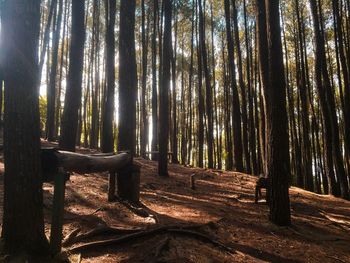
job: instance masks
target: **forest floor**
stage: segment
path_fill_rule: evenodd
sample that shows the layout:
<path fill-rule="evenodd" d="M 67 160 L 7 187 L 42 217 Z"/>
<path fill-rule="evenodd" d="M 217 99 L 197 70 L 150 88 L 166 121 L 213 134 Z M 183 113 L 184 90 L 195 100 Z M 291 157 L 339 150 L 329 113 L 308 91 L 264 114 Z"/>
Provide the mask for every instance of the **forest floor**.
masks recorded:
<path fill-rule="evenodd" d="M 135 161 L 141 164 L 141 201 L 144 206 L 141 210 L 132 209 L 120 201 L 107 203 L 108 173 L 82 175 L 72 174 L 67 183 L 64 218 L 64 238 L 70 233 L 84 233 L 96 229 L 103 229 L 107 226 L 122 229 L 129 233 L 134 231 L 154 229 L 164 225 L 170 227 L 153 233 L 118 244 L 88 249 L 80 254 L 71 255 L 72 262 L 81 256 L 81 262 L 121 262 L 126 263 L 147 262 L 211 263 L 218 262 L 350 262 L 350 202 L 329 196 L 314 194 L 295 187 L 290 188 L 292 219 L 292 227 L 277 227 L 268 221 L 268 207 L 262 199 L 258 204 L 254 204 L 254 186 L 256 177 L 240 173 L 201 169 L 169 164 L 169 178 L 160 178 L 157 174 L 157 162 L 136 158 Z M 44 207 L 46 232 L 49 237 L 51 217 L 53 188 L 52 184 L 44 184 Z M 66 246 L 66 250 L 88 242 L 116 238 L 124 235 L 112 234 L 102 234 L 81 240 Z M 189 178 L 195 173 L 195 190 L 190 189 Z M 3 193 L 3 184 L 1 179 L 0 192 Z M 3 164 L 0 164 L 0 169 L 3 170 Z M 190 225 L 194 227 L 185 228 Z"/>

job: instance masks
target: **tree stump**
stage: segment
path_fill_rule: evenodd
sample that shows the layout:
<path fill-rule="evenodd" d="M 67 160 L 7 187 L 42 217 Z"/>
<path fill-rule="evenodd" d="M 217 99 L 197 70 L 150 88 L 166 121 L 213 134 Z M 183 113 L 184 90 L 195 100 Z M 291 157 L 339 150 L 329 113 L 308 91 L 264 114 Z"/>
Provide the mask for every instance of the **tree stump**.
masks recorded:
<path fill-rule="evenodd" d="M 133 164 L 132 164 L 117 171 L 117 189 L 118 197 L 125 200 L 129 201 L 135 204 L 139 204 L 140 186 L 140 166 Z"/>

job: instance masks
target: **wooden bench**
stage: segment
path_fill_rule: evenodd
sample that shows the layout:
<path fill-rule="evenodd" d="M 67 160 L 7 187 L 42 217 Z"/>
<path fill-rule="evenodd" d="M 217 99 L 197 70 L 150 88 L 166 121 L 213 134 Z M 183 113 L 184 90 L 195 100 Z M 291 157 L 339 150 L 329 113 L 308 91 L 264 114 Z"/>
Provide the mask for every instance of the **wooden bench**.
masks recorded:
<path fill-rule="evenodd" d="M 117 176 L 117 194 L 119 198 L 135 203 L 139 203 L 140 183 L 140 167 L 134 164 L 131 154 L 125 152 L 117 154 L 111 153 L 94 154 L 92 155 L 63 151 L 53 148 L 41 148 L 41 160 L 44 182 L 54 182 L 54 188 L 53 205 L 51 229 L 50 240 L 50 246 L 52 254 L 56 254 L 61 251 L 62 243 L 62 233 L 64 206 L 65 190 L 65 184 L 69 177 L 69 172 L 74 172 L 80 174 L 84 174 L 109 171 L 108 201 L 113 201 L 115 197 L 116 174 Z"/>

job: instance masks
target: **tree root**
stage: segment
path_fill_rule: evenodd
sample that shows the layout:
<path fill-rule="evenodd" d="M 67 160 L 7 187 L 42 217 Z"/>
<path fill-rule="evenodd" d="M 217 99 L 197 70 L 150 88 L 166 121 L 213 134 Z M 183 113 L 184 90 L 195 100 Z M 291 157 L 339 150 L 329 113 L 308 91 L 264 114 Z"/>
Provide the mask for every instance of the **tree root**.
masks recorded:
<path fill-rule="evenodd" d="M 326 257 L 327 257 L 334 260 L 344 263 L 345 263 L 347 262 L 337 257 L 331 256 L 326 255 Z"/>
<path fill-rule="evenodd" d="M 298 231 L 292 227 L 288 227 L 287 229 L 291 230 L 293 233 L 301 237 L 306 240 L 313 242 L 325 242 L 342 241 L 349 241 L 349 239 L 339 238 L 341 237 L 327 238 L 322 239 L 320 238 L 313 238 L 306 234 L 304 234 Z"/>
<path fill-rule="evenodd" d="M 85 233 L 80 233 L 82 234 L 77 235 L 78 233 L 68 239 L 68 238 L 74 231 L 68 235 L 64 242 L 63 241 L 63 246 L 66 247 L 72 244 L 77 243 L 83 240 L 104 234 L 117 234 L 115 235 L 129 234 L 141 231 L 143 230 L 139 228 L 129 228 L 131 229 L 125 228 L 117 228 L 105 226 L 103 226 L 91 230 Z"/>
<path fill-rule="evenodd" d="M 62 245 L 65 246 L 71 244 L 76 237 L 79 233 L 81 230 L 80 228 L 76 228 L 67 235 L 62 242 Z"/>
<path fill-rule="evenodd" d="M 137 215 L 141 217 L 146 218 L 152 219 L 155 223 L 155 224 L 159 223 L 159 221 L 157 217 L 147 211 L 148 209 L 147 207 L 141 204 L 133 204 L 125 200 L 119 199 L 118 201 L 122 204 L 132 212 Z"/>
<path fill-rule="evenodd" d="M 175 225 L 169 226 L 163 226 L 147 230 L 144 230 L 122 236 L 122 237 L 100 241 L 96 241 L 73 247 L 70 251 L 73 253 L 79 252 L 86 251 L 90 249 L 95 249 L 103 247 L 110 245 L 115 245 L 137 240 L 137 239 L 147 237 L 152 237 L 155 235 L 166 233 L 176 234 L 194 238 L 206 243 L 212 244 L 212 245 L 232 254 L 235 253 L 235 250 L 230 248 L 208 236 L 204 234 L 195 231 L 189 230 L 200 226 L 197 224 L 193 225 L 178 226 L 180 225 L 174 226 Z M 204 224 L 206 225 L 200 225 L 203 227 L 209 224 Z"/>
<path fill-rule="evenodd" d="M 167 237 L 162 240 L 161 240 L 159 245 L 157 246 L 152 262 L 157 262 L 158 259 L 161 255 L 163 251 L 163 250 L 168 249 L 170 239 L 171 238 Z"/>
<path fill-rule="evenodd" d="M 221 249 L 232 254 L 235 253 L 235 250 L 231 248 L 216 240 L 215 240 L 208 236 L 204 234 L 197 232 L 185 229 L 169 229 L 168 232 L 177 234 L 184 235 L 188 237 L 192 237 L 206 243 L 212 244 L 212 245 Z"/>
<path fill-rule="evenodd" d="M 325 218 L 331 222 L 331 223 L 345 231 L 348 232 L 350 231 L 350 227 L 349 229 L 350 224 L 347 222 L 343 220 L 337 219 L 329 215 L 324 211 L 323 210 L 319 210 L 319 213 Z"/>

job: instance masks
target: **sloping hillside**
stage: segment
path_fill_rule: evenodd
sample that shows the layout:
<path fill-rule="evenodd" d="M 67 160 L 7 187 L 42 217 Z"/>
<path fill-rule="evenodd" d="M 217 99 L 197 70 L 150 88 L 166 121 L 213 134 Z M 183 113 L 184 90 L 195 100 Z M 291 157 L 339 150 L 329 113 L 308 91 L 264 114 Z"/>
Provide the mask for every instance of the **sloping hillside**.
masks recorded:
<path fill-rule="evenodd" d="M 206 170 L 171 164 L 169 178 L 158 178 L 157 173 L 157 163 L 141 159 L 135 159 L 142 165 L 141 176 L 141 201 L 145 208 L 137 209 L 119 201 L 107 203 L 107 174 L 73 175 L 67 184 L 64 233 L 65 237 L 72 232 L 79 235 L 95 229 L 102 230 L 98 234 L 68 243 L 66 250 L 88 242 L 115 238 L 128 234 L 145 230 L 145 237 L 133 237 L 129 241 L 107 246 L 86 249 L 81 254 L 82 262 L 292 262 L 350 262 L 350 202 L 328 196 L 317 195 L 294 187 L 290 189 L 292 205 L 293 227 L 277 227 L 268 222 L 268 209 L 264 201 L 254 204 L 254 190 L 255 177 L 238 173 Z M 45 183 L 44 190 L 44 206 L 47 230 L 49 234 L 53 186 Z M 195 174 L 195 191 L 190 188 L 189 179 L 191 174 Z M 169 228 L 147 234 L 148 230 L 168 225 Z M 106 226 L 124 230 L 117 234 L 106 230 Z M 70 259 L 76 259 L 77 255 L 72 255 Z"/>

